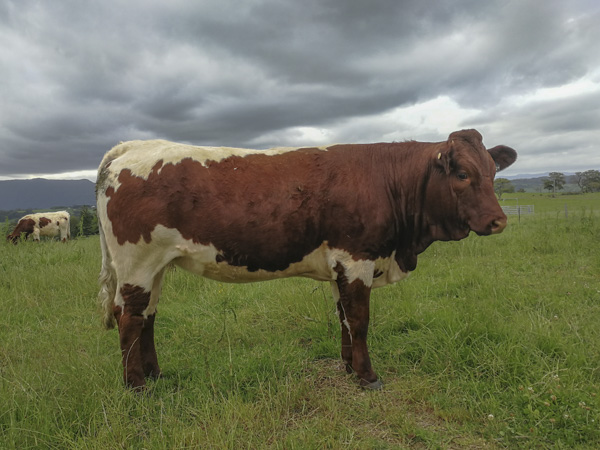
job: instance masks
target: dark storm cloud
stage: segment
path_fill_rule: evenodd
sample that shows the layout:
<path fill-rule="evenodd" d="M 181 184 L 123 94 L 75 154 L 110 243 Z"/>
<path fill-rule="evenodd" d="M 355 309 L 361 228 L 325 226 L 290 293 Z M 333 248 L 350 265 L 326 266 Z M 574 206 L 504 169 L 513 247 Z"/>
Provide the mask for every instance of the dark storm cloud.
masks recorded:
<path fill-rule="evenodd" d="M 0 111 L 0 177 L 94 169 L 105 151 L 121 140 L 158 137 L 195 143 L 239 146 L 280 145 L 303 137 L 298 127 L 314 127 L 341 141 L 368 141 L 401 130 L 411 131 L 409 138 L 419 138 L 438 129 L 440 141 L 452 131 L 424 116 L 425 131 L 389 119 L 390 111 L 448 96 L 460 108 L 480 112 L 455 121 L 466 127 L 479 126 L 492 137 L 524 152 L 562 154 L 567 137 L 584 149 L 594 148 L 590 136 L 597 128 L 600 62 L 593 50 L 599 40 L 597 3 L 583 0 L 571 2 L 553 1 L 377 1 L 335 0 L 296 2 L 268 0 L 186 2 L 107 1 L 90 3 L 74 1 L 48 2 L 0 0 L 0 36 L 5 44 L 0 48 L 0 91 L 3 101 Z M 585 78 L 596 84 L 590 95 L 577 94 L 544 102 L 533 95 L 541 88 L 565 85 Z M 512 97 L 535 98 L 523 105 L 509 102 Z M 588 163 L 600 160 L 582 156 Z"/>

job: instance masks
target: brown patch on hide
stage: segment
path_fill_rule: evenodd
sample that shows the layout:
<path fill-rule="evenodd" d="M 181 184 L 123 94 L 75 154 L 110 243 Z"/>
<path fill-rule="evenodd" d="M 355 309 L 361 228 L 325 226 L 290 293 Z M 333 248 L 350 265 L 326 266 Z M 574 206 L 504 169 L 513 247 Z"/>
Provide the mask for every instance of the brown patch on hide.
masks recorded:
<path fill-rule="evenodd" d="M 124 284 L 120 291 L 124 301 L 123 314 L 127 313 L 135 315 L 142 315 L 144 310 L 147 308 L 150 300 L 150 292 L 146 292 L 142 287 L 129 284 Z"/>
<path fill-rule="evenodd" d="M 41 217 L 40 219 L 39 217 L 39 225 L 40 229 L 43 228 L 52 222 L 51 220 L 45 217 Z M 58 226 L 58 222 L 57 220 L 57 224 Z"/>

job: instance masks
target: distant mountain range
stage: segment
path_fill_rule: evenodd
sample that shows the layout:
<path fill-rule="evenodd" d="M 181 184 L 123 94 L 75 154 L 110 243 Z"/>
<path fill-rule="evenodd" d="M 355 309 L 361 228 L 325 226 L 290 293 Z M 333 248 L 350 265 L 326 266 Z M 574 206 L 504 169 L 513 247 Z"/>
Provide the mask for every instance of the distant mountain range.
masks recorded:
<path fill-rule="evenodd" d="M 496 178 L 505 178 L 510 180 L 529 179 L 534 179 L 545 178 L 549 176 L 549 171 L 544 173 L 526 174 L 522 174 L 505 176 L 501 173 L 496 174 Z M 567 177 L 574 175 L 576 173 L 569 172 L 560 172 Z"/>
<path fill-rule="evenodd" d="M 526 174 L 514 176 L 502 177 L 501 173 L 495 178 L 505 178 L 509 179 L 517 192 L 521 191 L 530 192 L 548 192 L 543 189 L 544 180 L 548 178 L 548 174 Z M 577 178 L 574 173 L 562 172 L 565 177 L 565 184 L 560 192 L 565 193 L 575 193 L 580 192 L 580 188 L 577 182 Z"/>
<path fill-rule="evenodd" d="M 51 180 L 38 178 L 27 180 L 10 180 L 0 181 L 0 210 L 6 211 L 32 209 L 48 209 L 56 207 L 69 207 L 77 205 L 86 205 L 91 206 L 96 204 L 95 195 L 95 184 L 88 180 Z"/>

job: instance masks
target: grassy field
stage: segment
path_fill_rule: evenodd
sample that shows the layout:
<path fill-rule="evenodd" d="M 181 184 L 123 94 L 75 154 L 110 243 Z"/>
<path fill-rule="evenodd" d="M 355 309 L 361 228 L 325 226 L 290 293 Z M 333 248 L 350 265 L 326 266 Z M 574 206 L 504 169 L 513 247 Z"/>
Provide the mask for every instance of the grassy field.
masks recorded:
<path fill-rule="evenodd" d="M 507 205 L 513 206 L 517 204 L 522 205 L 533 205 L 537 215 L 561 217 L 567 217 L 571 213 L 579 215 L 585 214 L 600 215 L 600 194 L 596 193 L 571 195 L 556 195 L 554 198 L 551 194 L 528 193 L 513 193 L 511 194 L 504 194 L 500 203 L 502 206 Z"/>
<path fill-rule="evenodd" d="M 150 394 L 141 396 L 123 389 L 117 332 L 102 330 L 96 300 L 100 255 L 98 237 L 82 238 L 63 244 L 52 242 L 0 245 L 0 448 L 147 448 L 151 449 L 196 448 L 598 448 L 600 440 L 600 195 L 550 197 L 521 193 L 519 204 L 535 204 L 536 215 L 514 219 L 502 235 L 434 245 L 420 257 L 418 268 L 406 281 L 373 291 L 370 343 L 372 362 L 386 385 L 381 392 L 363 392 L 353 377 L 345 373 L 339 360 L 339 327 L 328 285 L 309 280 L 292 279 L 247 285 L 230 285 L 208 281 L 176 269 L 168 273 L 157 320 L 157 350 L 165 377 L 150 384 Z"/>

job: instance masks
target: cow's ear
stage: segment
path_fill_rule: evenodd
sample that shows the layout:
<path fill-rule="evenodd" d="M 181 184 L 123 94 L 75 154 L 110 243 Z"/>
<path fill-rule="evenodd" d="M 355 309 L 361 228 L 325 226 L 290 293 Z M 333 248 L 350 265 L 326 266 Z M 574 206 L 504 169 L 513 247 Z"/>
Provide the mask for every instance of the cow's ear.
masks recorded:
<path fill-rule="evenodd" d="M 451 168 L 452 150 L 451 146 L 447 146 L 447 147 L 439 150 L 436 154 L 435 158 L 435 162 L 446 174 L 450 174 Z"/>
<path fill-rule="evenodd" d="M 517 158 L 517 154 L 515 150 L 506 146 L 500 145 L 488 150 L 496 164 L 497 171 L 500 171 L 508 167 L 515 162 Z"/>

